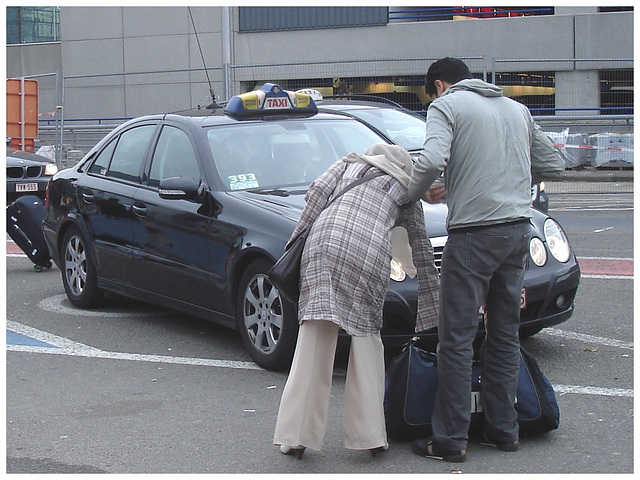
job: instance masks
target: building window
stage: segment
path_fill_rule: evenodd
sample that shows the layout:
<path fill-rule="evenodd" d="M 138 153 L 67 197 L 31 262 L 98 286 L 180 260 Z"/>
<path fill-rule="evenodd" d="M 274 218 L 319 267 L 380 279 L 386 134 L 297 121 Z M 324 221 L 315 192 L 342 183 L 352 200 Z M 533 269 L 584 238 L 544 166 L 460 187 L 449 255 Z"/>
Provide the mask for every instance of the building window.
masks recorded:
<path fill-rule="evenodd" d="M 612 114 L 628 115 L 633 114 L 634 104 L 634 69 L 617 69 L 615 70 L 603 70 L 599 72 L 600 76 L 600 92 L 601 114 Z"/>
<path fill-rule="evenodd" d="M 461 20 L 485 18 L 514 17 L 546 15 L 554 15 L 554 7 L 537 7 L 533 6 L 529 7 L 525 6 L 517 7 L 435 7 L 390 7 L 389 14 L 390 21 L 402 22 L 413 21 L 420 21 Z"/>
<path fill-rule="evenodd" d="M 554 15 L 554 7 L 520 6 L 522 7 L 453 7 L 454 13 L 454 18 L 466 19 L 469 18 L 487 18 L 510 17 L 535 16 L 540 15 Z"/>
<path fill-rule="evenodd" d="M 609 6 L 605 7 L 597 7 L 599 8 L 599 12 L 603 13 L 618 12 L 623 12 L 634 11 L 634 7 L 632 6 Z"/>
<path fill-rule="evenodd" d="M 7 7 L 6 14 L 7 37 L 6 44 L 16 44 L 46 42 L 55 42 L 60 40 L 59 31 L 60 18 L 59 15 L 59 7 Z"/>
<path fill-rule="evenodd" d="M 386 25 L 388 21 L 388 7 L 272 7 L 239 7 L 239 32 L 257 32 L 349 27 L 372 26 Z"/>

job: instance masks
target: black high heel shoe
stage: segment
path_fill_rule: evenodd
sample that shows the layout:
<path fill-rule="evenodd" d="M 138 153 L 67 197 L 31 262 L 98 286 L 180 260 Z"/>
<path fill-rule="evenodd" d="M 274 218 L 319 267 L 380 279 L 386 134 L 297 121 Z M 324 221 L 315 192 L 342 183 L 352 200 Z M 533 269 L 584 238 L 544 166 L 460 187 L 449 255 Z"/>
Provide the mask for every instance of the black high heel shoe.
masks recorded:
<path fill-rule="evenodd" d="M 300 446 L 285 445 L 281 445 L 280 448 L 281 452 L 286 455 L 293 454 L 295 454 L 296 459 L 300 460 L 303 456 L 306 447 Z"/>

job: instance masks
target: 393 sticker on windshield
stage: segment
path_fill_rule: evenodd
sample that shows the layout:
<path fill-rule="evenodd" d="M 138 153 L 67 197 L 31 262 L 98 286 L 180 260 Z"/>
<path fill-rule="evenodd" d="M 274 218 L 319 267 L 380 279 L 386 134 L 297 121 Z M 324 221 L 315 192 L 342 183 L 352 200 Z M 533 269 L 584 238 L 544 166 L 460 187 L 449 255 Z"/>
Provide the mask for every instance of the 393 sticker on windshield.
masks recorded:
<path fill-rule="evenodd" d="M 245 174 L 240 174 L 232 175 L 228 176 L 229 184 L 231 190 L 239 190 L 249 188 L 256 188 L 260 186 L 254 173 L 247 173 Z"/>

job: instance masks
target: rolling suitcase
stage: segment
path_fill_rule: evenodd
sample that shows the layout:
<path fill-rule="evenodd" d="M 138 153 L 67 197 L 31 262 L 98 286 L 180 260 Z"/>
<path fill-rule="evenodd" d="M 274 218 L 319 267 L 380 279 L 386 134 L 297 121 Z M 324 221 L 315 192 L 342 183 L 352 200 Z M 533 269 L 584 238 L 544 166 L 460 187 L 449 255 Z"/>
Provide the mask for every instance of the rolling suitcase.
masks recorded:
<path fill-rule="evenodd" d="M 35 196 L 30 195 L 21 197 L 6 207 L 7 225 L 7 231 L 10 236 L 15 242 L 27 255 L 34 264 L 34 268 L 38 273 L 45 267 L 49 269 L 52 265 L 49 252 L 45 240 L 42 225 L 45 214 L 45 208 L 41 199 Z"/>

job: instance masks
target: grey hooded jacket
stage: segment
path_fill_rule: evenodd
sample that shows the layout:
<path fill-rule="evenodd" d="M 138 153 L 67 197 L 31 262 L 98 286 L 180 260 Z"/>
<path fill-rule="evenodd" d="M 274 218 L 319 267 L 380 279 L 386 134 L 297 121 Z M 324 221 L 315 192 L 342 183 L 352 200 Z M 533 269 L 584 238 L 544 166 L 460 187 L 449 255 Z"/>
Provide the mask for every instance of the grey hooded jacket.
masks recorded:
<path fill-rule="evenodd" d="M 489 225 L 530 218 L 531 188 L 532 182 L 560 177 L 564 171 L 564 161 L 556 152 L 550 139 L 533 120 L 527 107 L 502 95 L 502 88 L 476 79 L 468 79 L 457 82 L 429 105 L 424 146 L 414 166 L 408 189 L 408 198 L 413 201 L 419 199 L 443 171 L 448 208 L 447 229 Z"/>

